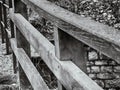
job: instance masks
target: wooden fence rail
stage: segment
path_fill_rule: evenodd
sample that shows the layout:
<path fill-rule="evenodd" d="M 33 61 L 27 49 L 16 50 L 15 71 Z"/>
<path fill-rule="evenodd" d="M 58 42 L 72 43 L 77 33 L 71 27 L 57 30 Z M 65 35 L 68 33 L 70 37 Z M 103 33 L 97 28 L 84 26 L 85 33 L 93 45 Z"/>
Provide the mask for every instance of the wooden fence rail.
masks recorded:
<path fill-rule="evenodd" d="M 39 14 L 45 18 L 54 22 L 57 27 L 58 27 L 75 38 L 79 40 L 93 48 L 103 53 L 107 56 L 117 61 L 118 63 L 120 60 L 120 55 L 119 51 L 120 43 L 120 31 L 108 26 L 95 21 L 85 17 L 85 18 L 68 11 L 53 4 L 45 0 L 21 0 L 28 5 L 34 10 L 39 13 Z"/>
<path fill-rule="evenodd" d="M 30 45 L 34 46 L 33 47 L 57 78 L 58 80 L 58 90 L 104 90 L 99 86 L 85 74 L 87 70 L 86 65 L 86 52 L 84 47 L 84 43 L 85 44 L 93 48 L 107 56 L 115 60 L 119 63 L 120 61 L 120 31 L 117 30 L 113 28 L 94 21 L 89 18 L 84 18 L 55 5 L 48 1 L 44 0 L 14 0 L 16 1 L 10 0 L 9 3 L 9 12 L 10 24 L 11 30 L 8 30 L 8 26 L 6 26 L 6 22 L 7 18 L 6 16 L 6 12 L 5 12 L 8 7 L 3 1 L 4 0 L 0 1 L 0 20 L 1 24 L 2 40 L 4 44 L 4 38 L 6 38 L 7 53 L 9 53 L 9 41 L 11 47 L 13 51 L 14 61 L 14 65 L 15 72 L 18 72 L 15 68 L 19 66 L 19 70 L 22 70 L 17 74 L 20 76 L 20 80 L 21 80 L 21 75 L 26 78 L 23 79 L 28 79 L 27 82 L 28 86 L 31 85 L 34 90 L 49 90 L 48 86 L 46 84 L 37 70 L 33 64 L 30 59 L 31 58 L 30 51 Z M 51 20 L 54 24 L 54 28 L 55 46 L 52 44 L 38 31 L 27 21 L 26 9 L 26 5 L 33 9 L 34 10 L 39 13 L 40 16 L 47 20 Z M 22 83 L 26 87 L 27 87 L 26 83 L 24 83 L 20 81 L 20 84 Z M 3 15 L 5 16 L 3 21 Z M 14 5 L 13 3 L 15 3 L 15 7 Z M 27 78 L 25 76 L 26 74 Z"/>

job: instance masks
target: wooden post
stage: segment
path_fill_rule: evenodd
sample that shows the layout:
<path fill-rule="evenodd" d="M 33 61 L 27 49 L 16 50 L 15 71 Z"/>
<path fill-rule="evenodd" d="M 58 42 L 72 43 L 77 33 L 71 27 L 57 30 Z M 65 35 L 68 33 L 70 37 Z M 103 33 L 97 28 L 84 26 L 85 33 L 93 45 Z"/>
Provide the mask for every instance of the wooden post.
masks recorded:
<path fill-rule="evenodd" d="M 14 24 L 11 19 L 10 21 L 11 33 L 11 38 L 15 38 L 15 33 L 14 30 L 15 32 L 14 26 Z M 9 0 L 9 8 L 14 8 L 13 5 L 14 4 L 13 0 Z"/>
<path fill-rule="evenodd" d="M 9 51 L 9 41 L 8 34 L 6 30 L 8 28 L 7 21 L 7 11 L 6 10 L 7 8 L 3 5 L 3 11 L 4 19 L 4 23 L 5 27 L 4 28 L 5 34 L 6 46 L 6 54 L 7 54 L 11 53 Z M 6 3 L 6 0 L 3 0 L 3 4 L 7 4 Z"/>
<path fill-rule="evenodd" d="M 73 62 L 82 70 L 86 73 L 87 71 L 86 63 L 87 55 L 86 57 L 87 53 L 83 44 L 79 41 L 74 38 L 61 30 L 56 27 L 54 27 L 54 35 L 55 45 L 56 55 L 58 58 L 59 59 L 63 61 L 71 60 Z M 58 84 L 58 90 L 66 90 L 59 82 Z"/>
<path fill-rule="evenodd" d="M 1 33 L 2 43 L 6 42 L 4 40 L 4 33 L 3 26 L 1 22 L 3 21 L 3 8 L 2 1 L 4 0 L 1 0 L 0 7 L 0 21 Z"/>
<path fill-rule="evenodd" d="M 15 33 L 14 30 L 15 32 L 15 27 L 13 22 L 12 21 L 11 19 L 10 21 L 10 26 L 11 34 L 11 38 L 15 38 Z M 15 54 L 13 52 L 13 65 L 14 73 L 17 74 L 17 62 Z M 14 8 L 13 5 L 13 0 L 9 0 L 9 8 Z"/>
<path fill-rule="evenodd" d="M 18 47 L 17 45 L 18 48 L 23 48 L 28 56 L 31 57 L 30 53 L 31 55 L 30 50 L 30 45 L 23 35 L 21 33 L 17 27 L 16 29 L 16 33 L 17 43 Z M 19 65 L 19 74 L 20 82 L 20 86 L 22 90 L 27 90 L 28 89 L 32 90 L 32 88 L 30 82 L 29 82 L 27 77 L 24 72 L 20 64 Z M 15 0 L 14 2 L 15 8 L 15 13 L 20 13 L 27 19 L 28 19 L 27 14 L 27 9 L 26 5 L 19 0 Z"/>

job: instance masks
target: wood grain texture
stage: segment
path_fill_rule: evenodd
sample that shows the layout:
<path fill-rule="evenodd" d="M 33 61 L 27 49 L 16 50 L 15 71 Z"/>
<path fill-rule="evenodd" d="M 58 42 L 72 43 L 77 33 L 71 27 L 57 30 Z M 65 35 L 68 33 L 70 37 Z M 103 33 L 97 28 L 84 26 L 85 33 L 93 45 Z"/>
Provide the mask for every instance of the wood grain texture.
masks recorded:
<path fill-rule="evenodd" d="M 10 54 L 9 47 L 9 43 L 8 34 L 7 36 L 6 28 L 8 28 L 7 21 L 7 12 L 8 14 L 7 9 L 4 4 L 7 2 L 4 0 L 3 1 L 3 5 L 2 3 L 3 9 L 3 16 L 4 14 L 3 18 L 3 22 L 5 26 L 3 29 L 5 34 L 6 47 L 6 54 Z"/>
<path fill-rule="evenodd" d="M 28 78 L 30 82 L 34 89 L 35 90 L 49 90 L 48 86 L 47 86 L 42 78 L 37 70 L 33 64 L 30 59 L 22 48 L 17 48 L 16 40 L 13 38 L 14 39 L 10 39 L 12 49 L 14 52 L 16 56 L 16 57 L 24 71 Z"/>
<path fill-rule="evenodd" d="M 81 29 L 90 33 L 104 39 L 116 44 L 120 45 L 120 31 L 115 29 L 111 27 L 95 21 L 90 19 L 90 18 L 85 17 L 85 18 L 73 13 L 58 6 L 46 0 L 42 1 L 44 0 L 21 0 L 28 5 L 30 5 L 30 7 L 34 9 L 35 8 L 41 16 L 41 14 L 43 14 L 49 18 L 50 19 L 49 17 L 51 17 L 51 20 L 57 23 L 58 23 L 58 19 L 59 19 L 64 22 L 69 23 L 72 25 L 73 25 L 79 28 L 80 29 Z M 42 12 L 44 13 L 41 13 Z"/>
<path fill-rule="evenodd" d="M 85 72 L 87 72 L 87 66 L 86 68 L 87 58 L 86 59 L 87 55 L 86 53 L 87 53 L 85 49 L 84 44 L 79 41 L 68 34 L 64 32 L 59 29 L 57 30 L 59 31 L 55 30 L 56 34 L 55 32 L 55 35 L 56 50 L 58 50 L 55 52 L 59 54 L 59 56 L 57 56 L 59 59 L 63 61 L 70 60 L 74 63 L 82 70 Z M 57 38 L 58 37 L 58 40 L 56 40 Z M 58 33 L 58 36 L 57 35 Z"/>
<path fill-rule="evenodd" d="M 2 24 L 3 20 L 2 14 L 3 16 L 3 12 L 2 8 L 3 10 L 2 0 L 0 3 L 0 25 L 1 33 L 2 43 L 6 42 L 4 40 L 5 36 L 4 38 L 4 29 L 3 31 L 4 27 Z"/>
<path fill-rule="evenodd" d="M 26 20 L 25 19 L 22 15 L 18 14 L 16 14 L 10 13 L 10 17 L 14 23 L 19 29 L 20 31 L 25 37 L 28 41 L 35 49 L 39 54 L 44 61 L 55 75 L 60 82 L 64 85 L 66 89 L 71 90 L 104 90 L 93 81 L 81 70 L 74 64 L 70 61 L 60 61 L 57 57 L 56 59 L 55 53 L 55 49 L 53 45 L 39 32 Z"/>
<path fill-rule="evenodd" d="M 58 27 L 62 30 L 69 34 L 75 38 L 79 40 L 93 48 L 109 57 L 115 60 L 119 63 L 120 63 L 120 31 L 111 27 L 95 21 L 90 19 L 89 16 L 87 19 L 85 16 L 85 18 L 73 13 L 55 5 L 54 4 L 49 2 L 45 0 L 22 0 L 22 1 L 33 9 L 37 12 L 38 12 L 40 16 L 42 16 L 47 19 L 53 21 L 56 25 Z"/>
<path fill-rule="evenodd" d="M 30 45 L 23 35 L 21 33 L 17 27 L 16 28 L 16 33 L 17 47 L 19 48 L 23 48 L 23 49 L 29 57 L 30 59 L 31 56 Z M 23 65 L 18 64 L 19 70 L 19 74 L 20 84 L 20 88 L 24 90 L 24 89 L 27 90 L 25 89 L 30 89 L 31 87 L 31 90 L 33 90 L 31 85 L 26 75 L 25 74 L 25 73 L 22 67 L 21 66 Z M 14 7 L 16 13 L 21 13 L 23 16 L 24 17 L 27 19 L 28 19 L 27 8 L 27 6 L 22 2 L 20 1 L 22 0 L 14 0 L 14 5 L 15 9 Z"/>
<path fill-rule="evenodd" d="M 59 29 L 55 26 L 54 29 L 54 34 L 55 46 L 56 50 L 55 48 L 57 58 L 59 58 L 59 60 L 64 61 L 69 61 L 69 60 L 71 61 L 76 65 L 83 71 L 86 73 L 87 73 L 87 65 L 86 67 L 87 60 L 87 56 L 86 52 L 87 53 L 85 49 L 84 44 L 79 41 L 66 33 L 63 31 Z M 65 90 L 63 86 L 63 89 L 61 89 L 61 85 L 59 84 L 58 83 L 60 90 Z"/>
<path fill-rule="evenodd" d="M 55 25 L 54 28 L 54 35 L 55 49 L 55 54 L 56 56 L 59 60 L 68 61 L 71 59 L 69 58 L 66 59 L 65 57 L 68 56 L 69 52 L 64 53 L 66 52 L 64 51 L 68 51 L 67 48 L 64 48 L 64 44 L 63 44 L 59 41 L 61 41 L 60 35 L 62 34 L 60 34 L 58 29 Z M 66 90 L 64 86 L 61 84 L 59 80 L 57 82 L 58 86 L 58 90 Z M 63 51 L 62 52 L 61 47 L 63 47 Z M 60 54 L 63 53 L 63 55 Z M 63 40 L 63 42 L 64 42 L 64 41 Z M 65 54 L 65 55 L 64 56 L 64 54 Z"/>

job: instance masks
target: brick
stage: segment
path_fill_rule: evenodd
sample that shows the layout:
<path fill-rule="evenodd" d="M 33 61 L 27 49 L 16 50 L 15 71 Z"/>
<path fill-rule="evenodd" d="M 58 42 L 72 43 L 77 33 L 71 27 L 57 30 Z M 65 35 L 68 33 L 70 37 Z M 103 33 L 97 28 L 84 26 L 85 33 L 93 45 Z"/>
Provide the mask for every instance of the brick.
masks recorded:
<path fill-rule="evenodd" d="M 104 86 L 104 81 L 100 80 L 94 80 L 97 84 L 103 88 Z"/>
<path fill-rule="evenodd" d="M 112 72 L 113 71 L 112 66 L 101 66 L 101 72 Z"/>
<path fill-rule="evenodd" d="M 87 64 L 87 66 L 91 66 L 95 65 L 94 62 L 95 61 L 89 61 Z"/>
<path fill-rule="evenodd" d="M 87 67 L 87 72 L 90 73 L 91 71 L 90 67 Z"/>
<path fill-rule="evenodd" d="M 105 60 L 101 60 L 103 61 L 95 61 L 95 65 L 108 65 L 107 61 Z"/>
<path fill-rule="evenodd" d="M 99 79 L 103 79 L 101 80 L 106 79 L 104 80 L 109 79 L 114 79 L 116 77 L 114 75 L 107 73 L 99 73 L 101 74 L 97 74 L 97 78 Z"/>
<path fill-rule="evenodd" d="M 96 79 L 96 74 L 89 74 L 89 77 L 92 79 Z"/>
<path fill-rule="evenodd" d="M 111 80 L 105 80 L 105 87 L 108 88 L 112 88 L 113 87 L 110 83 L 113 81 Z"/>
<path fill-rule="evenodd" d="M 114 66 L 114 72 L 120 72 L 120 66 Z"/>
<path fill-rule="evenodd" d="M 92 66 L 91 68 L 91 72 L 96 72 L 94 73 L 100 72 L 100 67 L 98 66 Z"/>
<path fill-rule="evenodd" d="M 112 60 L 109 60 L 108 63 L 110 65 L 117 65 L 116 61 Z"/>
<path fill-rule="evenodd" d="M 88 53 L 88 58 L 89 60 L 93 60 L 98 59 L 98 56 L 96 52 L 94 51 Z"/>
<path fill-rule="evenodd" d="M 120 90 L 120 89 L 112 88 L 104 88 L 104 90 Z"/>
<path fill-rule="evenodd" d="M 108 88 L 115 89 L 116 88 L 120 88 L 119 84 L 120 82 L 120 80 L 118 79 L 114 79 L 112 80 L 105 80 L 105 87 Z"/>

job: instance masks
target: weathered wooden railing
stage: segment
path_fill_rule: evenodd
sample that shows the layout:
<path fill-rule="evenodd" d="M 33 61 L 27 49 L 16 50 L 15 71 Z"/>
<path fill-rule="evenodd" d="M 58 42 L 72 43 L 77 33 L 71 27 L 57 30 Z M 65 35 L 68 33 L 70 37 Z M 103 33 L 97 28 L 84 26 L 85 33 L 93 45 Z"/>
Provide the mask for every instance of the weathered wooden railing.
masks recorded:
<path fill-rule="evenodd" d="M 84 45 L 85 44 L 91 47 L 109 57 L 115 60 L 119 63 L 120 61 L 120 31 L 117 30 L 113 28 L 92 20 L 91 19 L 82 17 L 66 10 L 53 4 L 52 3 L 45 0 L 16 0 L 14 1 L 15 7 L 13 4 L 12 0 L 9 0 L 9 15 L 10 21 L 11 30 L 9 32 L 6 22 L 7 15 L 6 12 L 6 8 L 8 8 L 8 7 L 5 3 L 5 0 L 1 0 L 3 1 L 0 1 L 0 19 L 1 23 L 2 41 L 6 40 L 7 52 L 8 55 L 9 51 L 9 41 L 13 52 L 14 60 L 14 66 L 15 72 L 19 71 L 20 80 L 20 84 L 21 84 L 26 88 L 28 88 L 31 83 L 33 89 L 36 90 L 49 90 L 48 86 L 45 83 L 41 76 L 38 72 L 35 67 L 32 63 L 30 59 L 31 55 L 30 54 L 30 45 L 32 45 L 37 52 L 57 78 L 58 80 L 58 90 L 102 90 L 102 88 L 100 87 L 85 74 L 87 70 L 86 65 L 86 59 L 87 61 L 86 54 L 87 56 L 86 51 Z M 38 31 L 27 21 L 27 10 L 26 5 L 30 7 L 32 9 L 39 13 L 40 16 L 47 20 L 51 20 L 53 22 L 54 26 L 54 34 L 55 46 L 53 45 Z M 23 78 L 24 76 L 24 83 L 21 79 L 21 77 Z M 28 81 L 26 78 L 24 74 L 25 73 L 28 79 Z M 15 69 L 19 67 L 19 70 Z M 4 19 L 3 17 L 4 14 Z"/>

